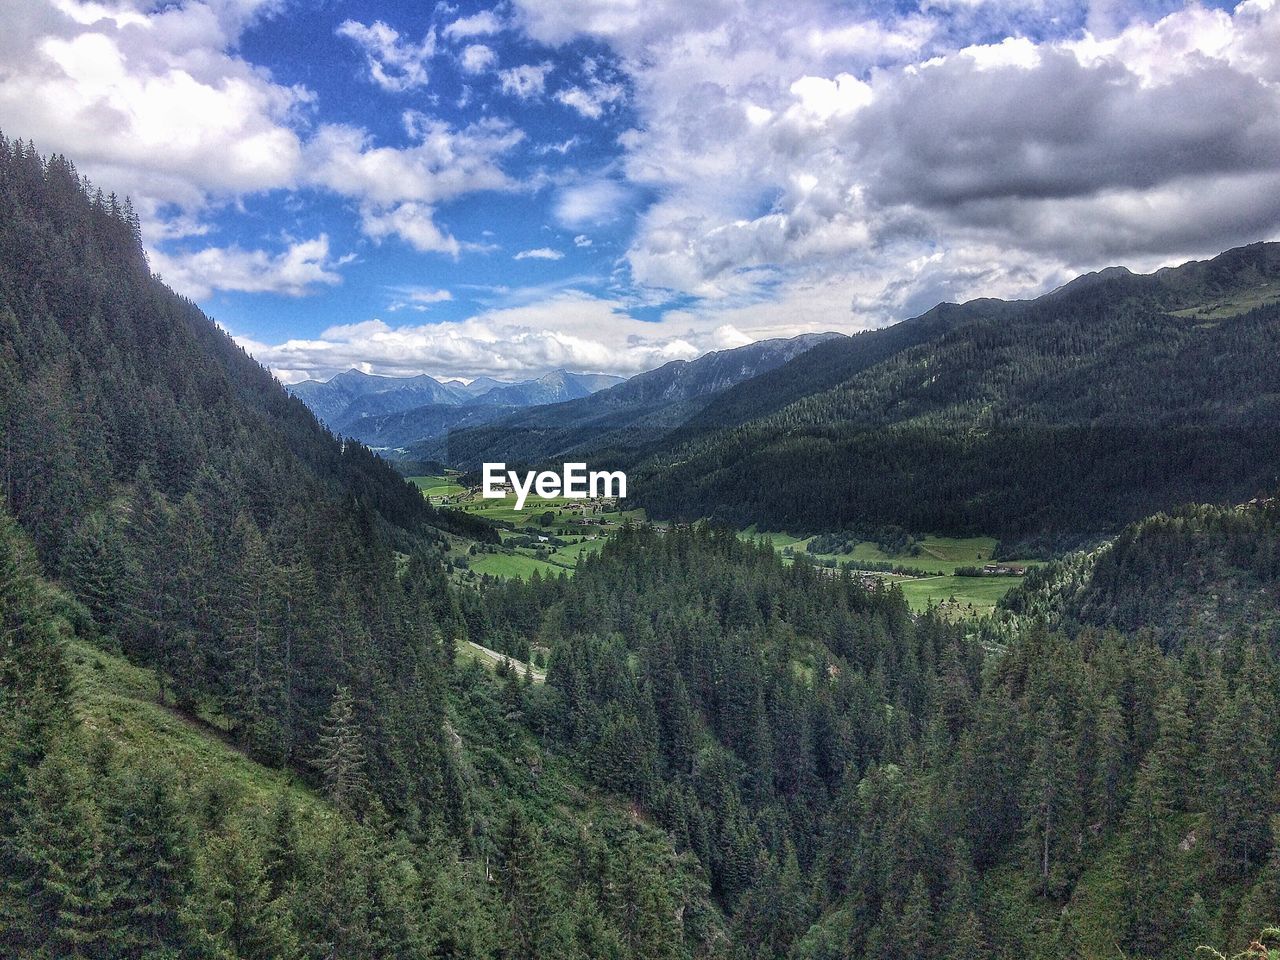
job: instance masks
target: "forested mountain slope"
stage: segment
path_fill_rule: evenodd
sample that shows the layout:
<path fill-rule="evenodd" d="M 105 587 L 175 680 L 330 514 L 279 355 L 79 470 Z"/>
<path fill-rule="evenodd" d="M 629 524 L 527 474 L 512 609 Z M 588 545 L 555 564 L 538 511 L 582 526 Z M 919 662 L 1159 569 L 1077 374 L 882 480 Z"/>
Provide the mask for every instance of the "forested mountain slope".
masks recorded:
<path fill-rule="evenodd" d="M 825 574 L 706 526 L 663 534 L 640 528 L 621 533 L 567 581 L 508 585 L 487 593 L 488 634 L 517 652 L 521 644 L 550 642 L 553 651 L 543 699 L 530 700 L 542 730 L 603 786 L 633 797 L 707 866 L 713 890 L 732 916 L 735 947 L 750 957 L 863 958 L 1190 957 L 1198 944 L 1241 945 L 1280 914 L 1280 850 L 1271 824 L 1280 809 L 1272 776 L 1280 738 L 1280 669 L 1273 644 L 1244 632 L 1188 633 L 1162 648 L 1147 631 L 1121 632 L 1071 625 L 1051 631 L 1031 616 L 978 626 L 910 615 L 899 592 Z"/>
<path fill-rule="evenodd" d="M 895 523 L 911 529 L 944 533 L 990 532 L 1017 539 L 1095 534 L 1190 500 L 1240 502 L 1271 486 L 1280 470 L 1280 244 L 1257 244 L 1146 277 L 1110 271 L 1026 303 L 977 302 L 957 311 L 951 324 L 933 318 L 930 338 L 911 346 L 911 329 L 926 318 L 902 324 L 904 349 L 861 369 L 853 347 L 867 334 L 850 342 L 854 375 L 755 420 L 721 429 L 714 423 L 694 423 L 633 469 L 632 494 L 659 516 L 690 517 L 710 515 L 792 531 L 835 529 L 850 521 Z M 722 399 L 726 423 L 771 406 L 750 381 Z M 766 379 L 760 392 L 798 390 L 814 357 L 795 360 Z M 820 359 L 834 358 L 837 348 L 828 345 Z"/>
<path fill-rule="evenodd" d="M 808 334 L 789 339 L 762 341 L 738 348 L 714 352 L 692 361 L 673 361 L 587 398 L 517 412 L 489 425 L 460 429 L 434 442 L 413 447 L 412 455 L 470 469 L 486 461 L 537 462 L 560 457 L 595 455 L 617 456 L 619 451 L 632 451 L 661 437 L 691 417 L 721 391 L 778 366 L 828 340 L 839 338 L 837 334 Z"/>
<path fill-rule="evenodd" d="M 420 958 L 714 956 L 724 932 L 687 855 L 676 855 L 663 834 L 633 819 L 621 805 L 591 794 L 512 717 L 523 696 L 519 683 L 500 688 L 474 664 L 451 677 L 448 746 L 464 783 L 465 832 L 457 836 L 435 824 L 394 823 L 377 805 L 354 817 L 355 796 L 335 792 L 332 777 L 313 792 L 292 771 L 265 769 L 226 742 L 223 732 L 167 705 L 155 674 L 89 644 L 93 629 L 73 600 L 38 577 L 32 551 L 9 517 L 0 515 L 0 601 L 7 643 L 0 650 L 0 929 L 0 951 L 6 957 L 108 958 L 181 957 L 202 960 L 347 960 Z M 359 721 L 337 710 L 323 742 L 330 761 L 359 754 Z M 346 787 L 360 786 L 349 768 Z"/>
<path fill-rule="evenodd" d="M 1165 647 L 1180 646 L 1191 636 L 1213 644 L 1235 634 L 1248 634 L 1280 651 L 1280 501 L 1268 498 L 1235 507 L 1191 506 L 1140 521 L 1091 554 L 1070 556 L 1032 571 L 1023 585 L 1006 598 L 1003 606 L 1020 614 L 1040 614 L 1071 629 L 1086 625 L 1130 631 L 1149 630 Z"/>
<path fill-rule="evenodd" d="M 150 276 L 129 206 L 88 187 L 64 158 L 42 159 L 31 146 L 0 139 L 0 451 L 5 505 L 0 521 L 0 953 L 7 957 L 368 958 L 717 955 L 716 911 L 666 838 L 586 802 L 540 750 L 522 721 L 523 683 L 510 682 L 503 701 L 484 675 L 455 667 L 454 648 L 484 623 L 478 593 L 451 590 L 441 558 L 440 526 L 494 539 L 497 532 L 480 522 L 439 512 L 361 444 L 339 442 L 192 304 Z M 200 787 L 200 764 L 159 760 L 155 726 L 116 720 L 117 710 L 133 715 L 168 711 L 199 731 L 308 786 L 332 813 L 283 826 L 273 813 L 240 802 L 223 783 Z M 67 659 L 87 643 L 121 653 L 150 678 L 145 707 L 115 695 L 110 718 L 94 719 Z"/>

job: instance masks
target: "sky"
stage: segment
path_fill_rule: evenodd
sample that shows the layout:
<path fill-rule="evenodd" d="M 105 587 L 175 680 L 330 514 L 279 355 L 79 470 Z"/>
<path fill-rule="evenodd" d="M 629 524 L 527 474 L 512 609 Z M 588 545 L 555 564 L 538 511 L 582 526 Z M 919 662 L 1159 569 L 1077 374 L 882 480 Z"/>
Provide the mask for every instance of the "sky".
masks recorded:
<path fill-rule="evenodd" d="M 764 338 L 827 330 L 850 333 L 913 317 L 941 300 L 1036 296 L 1085 271 L 1120 263 L 1144 271 L 1280 235 L 1280 0 L 1229 5 L 1050 0 L 838 0 L 507 0 L 474 4 L 356 0 L 0 0 L 0 131 L 69 157 L 102 187 L 133 197 L 153 270 L 215 319 L 286 383 L 354 368 L 390 375 L 533 377 L 558 368 L 623 375 Z"/>

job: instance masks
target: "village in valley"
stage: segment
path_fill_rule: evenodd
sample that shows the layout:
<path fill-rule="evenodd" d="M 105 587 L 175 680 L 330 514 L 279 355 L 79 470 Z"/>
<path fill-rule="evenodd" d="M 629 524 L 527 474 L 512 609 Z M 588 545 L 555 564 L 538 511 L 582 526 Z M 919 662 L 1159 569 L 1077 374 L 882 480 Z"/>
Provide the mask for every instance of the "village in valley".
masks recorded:
<path fill-rule="evenodd" d="M 607 537 L 627 522 L 647 522 L 645 510 L 628 507 L 616 497 L 546 498 L 531 494 L 521 510 L 515 509 L 515 498 L 485 499 L 480 485 L 465 485 L 461 473 L 447 472 L 437 476 L 418 476 L 409 478 L 434 505 L 483 518 L 498 528 L 501 544 L 487 544 L 460 537 L 449 537 L 454 580 L 460 583 L 479 583 L 485 578 L 528 578 L 536 572 L 542 577 L 572 574 L 581 558 L 602 548 Z M 853 539 L 842 533 L 800 537 L 748 528 L 738 532 L 743 539 L 767 541 L 790 563 L 800 556 L 830 577 L 848 573 L 870 585 L 896 584 L 913 610 L 920 612 L 932 606 L 951 620 L 988 615 L 1007 592 L 1020 583 L 1034 561 L 995 559 L 997 540 L 988 537 L 954 538 L 927 536 L 896 545 Z"/>
<path fill-rule="evenodd" d="M 623 523 L 646 521 L 644 509 L 628 509 L 617 497 L 545 498 L 531 493 L 522 509 L 516 510 L 514 498 L 484 499 L 480 485 L 464 486 L 461 475 L 453 472 L 438 476 L 421 476 L 409 478 L 435 506 L 456 510 L 485 519 L 498 528 L 501 544 L 486 544 L 459 537 L 450 540 L 454 577 L 461 582 L 475 582 L 483 578 L 528 578 L 535 572 L 544 577 L 573 572 L 582 557 L 601 549 L 608 534 L 620 528 Z"/>

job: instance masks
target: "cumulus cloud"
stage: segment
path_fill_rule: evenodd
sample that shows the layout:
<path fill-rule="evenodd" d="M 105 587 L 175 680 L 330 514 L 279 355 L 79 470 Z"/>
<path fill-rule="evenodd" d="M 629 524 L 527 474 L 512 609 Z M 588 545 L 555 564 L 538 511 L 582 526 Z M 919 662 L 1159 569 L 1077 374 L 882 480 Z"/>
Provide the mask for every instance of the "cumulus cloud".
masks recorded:
<path fill-rule="evenodd" d="M 479 74 L 485 71 L 497 61 L 497 54 L 489 47 L 482 44 L 469 44 L 463 51 L 459 59 L 460 65 L 465 73 L 472 74 Z"/>
<path fill-rule="evenodd" d="M 381 319 L 332 327 L 314 339 L 296 339 L 273 345 L 236 337 L 249 352 L 284 379 L 324 378 L 352 367 L 399 377 L 423 372 L 442 377 L 513 377 L 536 376 L 558 369 L 633 374 L 675 359 L 692 359 L 710 350 L 742 345 L 744 337 L 729 325 L 683 318 L 658 324 L 639 321 L 627 315 L 625 302 L 574 291 L 564 291 L 530 304 L 497 308 L 465 320 L 393 327 Z"/>
<path fill-rule="evenodd" d="M 362 129 L 339 125 L 323 125 L 306 147 L 308 182 L 358 200 L 362 229 L 375 240 L 397 235 L 419 251 L 457 255 L 463 246 L 434 222 L 434 206 L 470 192 L 513 190 L 516 185 L 499 165 L 499 157 L 524 138 L 521 132 L 498 120 L 488 120 L 457 130 L 439 120 L 410 112 L 405 117 L 406 125 L 419 143 L 409 148 L 378 147 Z"/>
<path fill-rule="evenodd" d="M 254 293 L 273 293 L 296 297 L 312 293 L 317 286 L 338 284 L 342 279 L 336 269 L 353 259 L 352 255 L 331 259 L 329 239 L 324 233 L 313 239 L 289 243 L 283 251 L 274 254 L 264 250 L 247 250 L 236 247 L 209 247 L 195 252 L 173 255 L 152 253 L 152 268 L 176 290 L 194 298 L 208 297 L 214 290 Z"/>
<path fill-rule="evenodd" d="M 507 94 L 525 100 L 541 96 L 545 89 L 546 79 L 553 67 L 549 61 L 539 64 L 527 64 L 499 71 L 500 89 Z"/>
<path fill-rule="evenodd" d="M 585 235 L 578 235 L 574 237 L 574 245 L 579 248 L 590 248 L 593 244 L 592 239 Z"/>
<path fill-rule="evenodd" d="M 451 39 L 457 39 L 494 34 L 503 30 L 503 24 L 499 17 L 491 10 L 485 10 L 471 16 L 461 18 L 452 22 L 445 27 L 444 34 Z"/>
<path fill-rule="evenodd" d="M 434 30 L 428 32 L 421 42 L 415 43 L 406 40 L 395 30 L 380 20 L 366 26 L 354 20 L 346 20 L 337 29 L 338 35 L 352 40 L 364 54 L 369 78 L 382 89 L 396 93 L 426 86 L 429 80 L 426 63 L 435 55 L 437 39 Z"/>
<path fill-rule="evenodd" d="M 172 241 L 212 235 L 209 219 L 232 204 L 275 190 L 319 189 L 351 200 L 365 234 L 376 240 L 396 236 L 416 249 L 453 255 L 476 246 L 455 239 L 433 219 L 437 205 L 472 191 L 511 190 L 519 186 L 501 169 L 502 158 L 524 135 L 509 125 L 493 120 L 459 127 L 412 110 L 404 115 L 408 146 L 381 144 L 359 127 L 313 121 L 320 103 L 304 86 L 281 84 L 237 54 L 242 33 L 259 17 L 279 9 L 274 0 L 188 0 L 184 4 L 112 6 L 68 0 L 0 0 L 0 123 L 6 131 L 34 139 L 42 149 L 74 156 L 80 170 L 111 189 L 133 196 L 152 258 L 181 289 L 196 296 L 213 288 L 291 292 L 339 279 L 323 257 L 312 258 L 310 275 L 268 253 L 215 244 L 205 256 L 167 252 Z M 409 90 L 427 83 L 427 61 L 436 47 L 433 33 L 414 43 L 380 21 L 367 25 L 348 19 L 337 31 L 365 54 L 370 78 L 389 91 Z"/>
<path fill-rule="evenodd" d="M 1073 273 L 1120 260 L 1145 269 L 1279 233 L 1280 213 L 1274 186 L 1280 176 L 1280 6 L 1272 0 L 1247 0 L 1231 12 L 1190 5 L 1153 22 L 1142 10 L 1113 5 L 1088 23 L 1080 9 L 1049 0 L 1034 7 L 938 0 L 907 14 L 869 15 L 819 2 L 774 6 L 728 2 L 593 3 L 588 0 L 515 0 L 516 20 L 530 37 L 554 45 L 585 37 L 608 46 L 625 76 L 638 122 L 620 138 L 624 180 L 659 198 L 642 211 L 626 258 L 631 277 L 641 285 L 705 298 L 697 309 L 710 313 L 741 309 L 760 317 L 779 303 L 828 307 L 841 325 L 899 319 L 934 295 L 1033 294 Z M 585 194 L 564 190 L 556 218 L 573 223 Z"/>
<path fill-rule="evenodd" d="M 208 193 L 236 194 L 290 186 L 298 164 L 302 145 L 292 121 L 314 98 L 304 87 L 275 84 L 266 74 L 229 52 L 240 32 L 256 18 L 255 4 L 189 3 L 142 14 L 131 9 L 11 1 L 0 6 L 5 28 L 0 33 L 0 117 L 7 132 L 35 140 L 42 149 L 74 155 L 81 170 L 133 196 L 150 227 L 164 204 L 198 206 Z"/>
<path fill-rule="evenodd" d="M 556 261 L 564 258 L 564 254 L 562 252 L 546 247 L 530 249 L 521 251 L 515 254 L 513 259 L 518 260 L 523 260 L 530 259 Z"/>

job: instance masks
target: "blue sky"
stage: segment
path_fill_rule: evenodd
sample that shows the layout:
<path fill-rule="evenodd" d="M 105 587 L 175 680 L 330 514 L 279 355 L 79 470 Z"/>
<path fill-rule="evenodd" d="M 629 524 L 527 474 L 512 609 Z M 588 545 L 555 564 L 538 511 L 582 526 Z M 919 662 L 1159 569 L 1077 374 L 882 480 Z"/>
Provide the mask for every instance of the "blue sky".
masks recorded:
<path fill-rule="evenodd" d="M 0 1 L 0 130 L 68 155 L 104 186 L 135 197 L 154 270 L 201 305 L 286 381 L 354 367 L 391 374 L 533 376 L 558 367 L 623 374 L 757 339 L 830 329 L 850 332 L 900 320 L 945 299 L 1035 295 L 1081 272 L 1119 262 L 1144 270 L 1278 235 L 1280 209 L 1280 10 L 1274 0 L 1226 6 L 990 0 L 939 0 L 896 5 L 800 0 L 786 4 L 725 0 L 506 0 L 500 3 L 394 3 L 357 0 Z"/>

